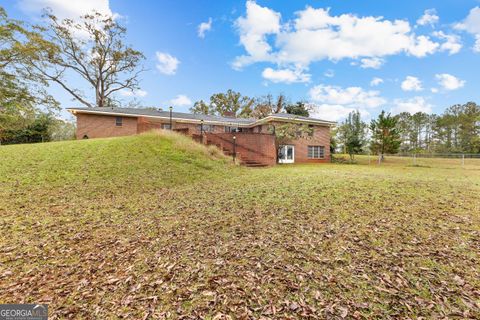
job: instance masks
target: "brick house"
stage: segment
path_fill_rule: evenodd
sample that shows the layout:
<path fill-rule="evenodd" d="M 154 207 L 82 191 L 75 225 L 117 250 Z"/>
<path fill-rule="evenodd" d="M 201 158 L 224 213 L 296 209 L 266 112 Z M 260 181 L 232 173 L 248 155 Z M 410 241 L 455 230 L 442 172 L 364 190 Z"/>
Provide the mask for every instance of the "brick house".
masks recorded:
<path fill-rule="evenodd" d="M 185 134 L 202 143 L 219 147 L 227 154 L 236 156 L 243 164 L 251 166 L 273 165 L 277 163 L 308 163 L 328 162 L 330 158 L 330 129 L 336 123 L 328 121 L 283 113 L 273 114 L 261 119 L 225 117 L 164 111 L 152 109 L 122 108 L 68 108 L 69 112 L 77 117 L 77 139 L 109 137 L 132 135 L 155 129 L 170 129 Z M 277 146 L 274 133 L 276 127 L 285 123 L 308 124 L 313 131 L 308 137 L 296 139 Z"/>

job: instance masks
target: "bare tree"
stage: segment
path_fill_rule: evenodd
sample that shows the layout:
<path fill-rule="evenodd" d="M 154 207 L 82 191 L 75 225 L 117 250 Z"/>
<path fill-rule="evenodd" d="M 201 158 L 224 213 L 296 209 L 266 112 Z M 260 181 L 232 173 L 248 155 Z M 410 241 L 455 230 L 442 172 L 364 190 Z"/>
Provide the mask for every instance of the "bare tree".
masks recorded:
<path fill-rule="evenodd" d="M 48 28 L 42 29 L 45 39 L 54 46 L 45 47 L 39 40 L 39 49 L 37 54 L 42 55 L 41 59 L 42 63 L 33 66 L 35 70 L 48 81 L 54 82 L 58 84 L 80 102 L 89 107 L 105 107 L 115 102 L 115 93 L 121 90 L 139 90 L 139 74 L 145 70 L 139 66 L 144 59 L 143 54 L 124 43 L 126 28 L 121 26 L 112 16 L 94 12 L 83 16 L 77 21 L 70 19 L 64 19 L 60 21 L 57 17 L 50 13 L 44 14 L 49 22 Z M 94 90 L 94 95 L 86 95 L 68 81 L 66 75 L 72 72 L 80 76 Z"/>

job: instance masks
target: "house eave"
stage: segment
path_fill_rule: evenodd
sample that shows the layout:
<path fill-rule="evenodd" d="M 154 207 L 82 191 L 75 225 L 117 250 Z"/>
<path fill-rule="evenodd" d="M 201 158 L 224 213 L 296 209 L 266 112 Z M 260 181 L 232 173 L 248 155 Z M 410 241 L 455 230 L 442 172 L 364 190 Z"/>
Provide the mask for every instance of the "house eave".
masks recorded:
<path fill-rule="evenodd" d="M 191 119 L 171 116 L 172 121 L 185 123 L 213 125 L 219 125 L 232 126 L 244 128 L 251 128 L 260 125 L 275 121 L 290 123 L 302 123 L 332 127 L 336 125 L 336 122 L 325 121 L 316 119 L 305 119 L 287 118 L 271 115 L 255 121 L 251 123 L 246 123 L 236 122 L 234 118 L 230 121 L 203 120 L 199 119 Z M 141 117 L 144 118 L 170 120 L 170 116 L 158 116 L 152 115 L 132 114 L 109 111 L 101 111 L 80 109 L 72 108 L 68 108 L 67 111 L 74 115 L 78 114 L 89 114 L 102 115 L 117 116 L 137 118 Z"/>

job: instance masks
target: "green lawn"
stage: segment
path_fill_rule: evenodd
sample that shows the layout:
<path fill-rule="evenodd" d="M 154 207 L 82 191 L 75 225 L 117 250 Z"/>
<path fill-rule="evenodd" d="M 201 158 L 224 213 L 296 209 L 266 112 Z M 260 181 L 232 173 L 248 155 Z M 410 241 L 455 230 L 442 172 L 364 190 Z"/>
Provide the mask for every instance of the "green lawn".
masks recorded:
<path fill-rule="evenodd" d="M 383 166 L 362 164 L 287 165 L 264 169 L 251 169 L 235 166 L 213 149 L 207 149 L 177 135 L 148 134 L 134 137 L 0 147 L 0 303 L 48 302 L 50 314 L 58 318 L 178 318 L 183 315 L 192 318 L 343 318 L 480 318 L 480 171 L 477 166 L 465 167 L 412 166 L 408 162 L 389 160 Z"/>

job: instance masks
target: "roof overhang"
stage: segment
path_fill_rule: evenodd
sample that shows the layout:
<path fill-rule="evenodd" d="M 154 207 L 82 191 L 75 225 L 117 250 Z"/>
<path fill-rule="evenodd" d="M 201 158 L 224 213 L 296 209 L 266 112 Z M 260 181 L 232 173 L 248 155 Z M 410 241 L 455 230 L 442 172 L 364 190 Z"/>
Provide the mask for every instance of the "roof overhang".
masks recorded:
<path fill-rule="evenodd" d="M 177 122 L 199 124 L 223 125 L 237 127 L 249 128 L 275 121 L 291 123 L 301 123 L 324 126 L 332 127 L 336 125 L 336 122 L 333 122 L 315 119 L 287 118 L 271 115 L 255 121 L 251 123 L 243 123 L 232 119 L 232 121 L 222 121 L 210 120 L 192 119 L 172 116 L 172 120 Z M 138 117 L 155 119 L 170 120 L 170 116 L 160 116 L 150 115 L 132 114 L 109 111 L 103 111 L 69 108 L 66 110 L 74 115 L 81 114 L 89 114 L 102 115 L 117 116 L 139 118 Z"/>
<path fill-rule="evenodd" d="M 279 122 L 298 123 L 310 124 L 315 125 L 327 126 L 331 127 L 336 125 L 336 122 L 327 121 L 316 119 L 288 118 L 281 117 L 273 115 L 271 115 L 264 118 L 260 119 L 255 122 L 255 125 L 263 124 L 265 123 L 277 121 Z"/>

